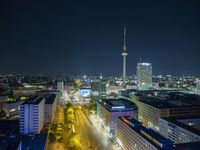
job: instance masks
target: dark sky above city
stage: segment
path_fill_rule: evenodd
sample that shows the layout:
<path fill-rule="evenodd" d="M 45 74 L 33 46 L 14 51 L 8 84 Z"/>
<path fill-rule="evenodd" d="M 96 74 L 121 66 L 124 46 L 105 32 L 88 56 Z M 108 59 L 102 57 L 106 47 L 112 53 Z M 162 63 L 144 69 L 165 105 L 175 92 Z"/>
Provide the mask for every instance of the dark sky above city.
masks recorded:
<path fill-rule="evenodd" d="M 149 59 L 153 66 L 153 74 L 194 75 L 200 75 L 200 5 L 198 1 L 188 0 L 105 0 L 64 0 L 60 1 L 55 0 L 51 1 L 29 0 L 0 0 L 0 6 L 0 73 L 7 74 L 7 73 L 28 74 L 68 74 L 75 75 L 80 74 L 97 75 L 101 72 L 105 75 L 118 75 L 122 74 L 122 58 L 121 54 L 123 45 L 123 30 L 124 24 L 127 28 L 127 49 L 128 53 L 127 62 L 127 71 L 129 75 L 135 74 L 136 70 L 136 65 L 140 58 L 145 61 Z"/>

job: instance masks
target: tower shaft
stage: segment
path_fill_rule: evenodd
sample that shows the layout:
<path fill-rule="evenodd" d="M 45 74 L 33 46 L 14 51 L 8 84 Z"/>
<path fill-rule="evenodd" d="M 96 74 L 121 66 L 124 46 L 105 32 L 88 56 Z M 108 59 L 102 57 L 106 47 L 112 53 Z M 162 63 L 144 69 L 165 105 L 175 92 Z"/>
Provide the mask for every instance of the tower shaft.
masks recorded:
<path fill-rule="evenodd" d="M 127 55 L 126 46 L 126 27 L 124 27 L 124 42 L 122 55 L 123 57 L 123 87 L 126 88 L 126 82 L 125 84 L 126 80 L 126 58 L 128 54 Z"/>

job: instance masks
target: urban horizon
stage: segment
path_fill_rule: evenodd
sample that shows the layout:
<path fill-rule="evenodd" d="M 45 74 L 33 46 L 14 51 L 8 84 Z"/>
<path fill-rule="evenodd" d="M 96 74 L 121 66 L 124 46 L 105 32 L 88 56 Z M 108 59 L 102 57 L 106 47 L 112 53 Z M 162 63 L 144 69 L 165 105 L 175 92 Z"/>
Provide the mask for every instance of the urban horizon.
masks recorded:
<path fill-rule="evenodd" d="M 95 1 L 90 0 L 56 1 L 47 0 L 21 1 L 12 0 L 0 2 L 0 49 L 1 53 L 0 68 L 0 150 L 184 150 L 200 150 L 200 63 L 199 59 L 200 53 L 200 2 L 193 0 L 187 1 L 171 0 L 167 1 L 153 0 L 136 1 L 132 0 L 122 1 L 107 0 Z"/>

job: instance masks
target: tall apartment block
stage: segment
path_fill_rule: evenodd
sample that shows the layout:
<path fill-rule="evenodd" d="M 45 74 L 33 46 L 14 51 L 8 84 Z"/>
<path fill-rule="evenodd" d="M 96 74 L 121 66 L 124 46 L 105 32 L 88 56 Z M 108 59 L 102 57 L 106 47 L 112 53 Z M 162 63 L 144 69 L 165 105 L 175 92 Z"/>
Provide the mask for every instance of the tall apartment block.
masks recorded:
<path fill-rule="evenodd" d="M 20 105 L 20 134 L 29 134 L 40 133 L 41 129 L 42 130 L 44 123 L 44 107 L 45 99 L 46 98 L 42 97 L 35 96 L 24 102 Z"/>
<path fill-rule="evenodd" d="M 44 113 L 44 123 L 52 123 L 53 121 L 56 109 L 56 94 L 52 94 L 50 95 L 45 98 Z"/>

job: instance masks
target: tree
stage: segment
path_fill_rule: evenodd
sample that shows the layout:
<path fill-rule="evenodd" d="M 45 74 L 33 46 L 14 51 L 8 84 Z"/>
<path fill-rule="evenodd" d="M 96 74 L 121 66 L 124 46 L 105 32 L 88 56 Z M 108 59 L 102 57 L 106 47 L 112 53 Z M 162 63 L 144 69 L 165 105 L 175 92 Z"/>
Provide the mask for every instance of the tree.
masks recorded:
<path fill-rule="evenodd" d="M 72 134 L 72 135 L 69 140 L 69 149 L 72 150 L 81 150 L 80 137 L 78 134 Z"/>
<path fill-rule="evenodd" d="M 68 108 L 67 110 L 67 114 L 73 114 L 74 112 L 73 108 Z"/>

